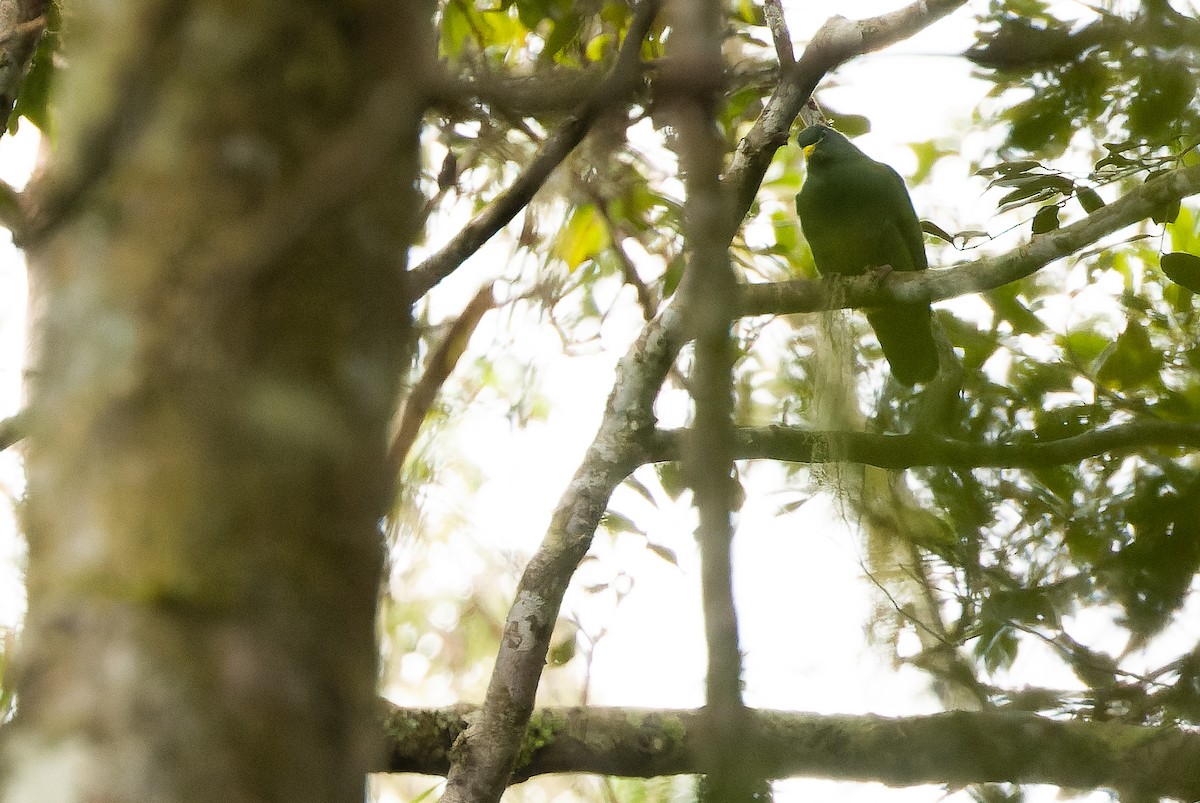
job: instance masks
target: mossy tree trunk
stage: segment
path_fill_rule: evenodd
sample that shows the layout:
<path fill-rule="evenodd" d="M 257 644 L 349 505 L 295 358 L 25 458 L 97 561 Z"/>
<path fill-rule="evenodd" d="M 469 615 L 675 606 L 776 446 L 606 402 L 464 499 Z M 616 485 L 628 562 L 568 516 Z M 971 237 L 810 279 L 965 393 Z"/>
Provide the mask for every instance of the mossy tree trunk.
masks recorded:
<path fill-rule="evenodd" d="M 415 220 L 416 139 L 431 12 L 428 2 L 238 0 L 76 0 L 63 8 L 68 67 L 57 91 L 60 135 L 27 242 L 33 276 L 34 348 L 28 464 L 29 612 L 18 667 L 19 715 L 3 736 L 2 801 L 361 801 L 365 771 L 376 750 L 374 616 L 383 554 L 378 524 L 392 487 L 384 447 L 410 340 L 404 257 Z"/>

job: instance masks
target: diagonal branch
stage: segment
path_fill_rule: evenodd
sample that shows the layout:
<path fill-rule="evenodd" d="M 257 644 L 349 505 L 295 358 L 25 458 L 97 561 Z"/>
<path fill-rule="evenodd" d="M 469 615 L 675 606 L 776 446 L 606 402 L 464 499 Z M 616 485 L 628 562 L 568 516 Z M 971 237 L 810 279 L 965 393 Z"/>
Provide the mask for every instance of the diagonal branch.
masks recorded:
<path fill-rule="evenodd" d="M 24 439 L 28 428 L 28 420 L 29 416 L 27 411 L 22 410 L 0 421 L 0 451 L 7 449 Z"/>
<path fill-rule="evenodd" d="M 439 392 L 465 351 L 468 341 L 485 314 L 495 307 L 492 284 L 488 284 L 480 289 L 450 326 L 429 356 L 423 372 L 406 397 L 396 430 L 388 450 L 388 464 L 393 472 L 399 472 Z"/>
<path fill-rule="evenodd" d="M 614 489 L 640 462 L 642 434 L 652 430 L 654 419 L 652 405 L 665 376 L 683 342 L 684 316 L 672 305 L 646 327 L 617 368 L 617 377 L 600 428 L 553 514 L 546 536 L 524 572 L 506 622 L 504 635 L 484 703 L 465 732 L 455 742 L 444 803 L 461 803 L 498 800 L 508 782 L 533 704 L 551 634 L 565 591 L 576 567 L 585 554 Z"/>
<path fill-rule="evenodd" d="M 639 57 L 641 45 L 662 4 L 662 0 L 640 0 L 612 71 L 572 118 L 544 143 L 541 149 L 514 182 L 477 215 L 443 248 L 412 269 L 409 278 L 409 291 L 412 298 L 418 298 L 454 271 L 464 261 L 514 218 L 530 201 L 553 171 L 583 139 L 599 116 L 619 99 L 626 97 L 638 85 L 641 74 Z"/>
<path fill-rule="evenodd" d="M 1076 789 L 1136 788 L 1150 799 L 1200 800 L 1200 735 L 1185 730 L 1110 722 L 1060 721 L 1013 711 L 954 712 L 894 719 L 871 715 L 830 715 L 753 709 L 747 749 L 758 757 L 760 770 L 770 778 L 815 777 L 903 786 L 932 783 L 954 787 L 987 782 L 1041 783 Z M 592 708 L 542 708 L 535 713 L 536 743 L 528 745 L 528 762 L 514 776 L 517 781 L 545 773 L 592 773 L 642 778 L 702 772 L 699 747 L 706 737 L 703 711 Z M 445 775 L 452 746 L 478 712 L 472 705 L 433 710 L 391 708 L 387 715 L 389 754 L 385 771 Z"/>

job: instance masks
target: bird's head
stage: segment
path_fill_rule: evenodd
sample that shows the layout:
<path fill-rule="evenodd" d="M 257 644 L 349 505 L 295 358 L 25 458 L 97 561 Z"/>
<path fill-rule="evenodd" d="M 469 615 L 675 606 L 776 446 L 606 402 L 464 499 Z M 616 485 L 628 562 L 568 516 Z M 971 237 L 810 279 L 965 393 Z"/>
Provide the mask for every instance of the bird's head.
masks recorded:
<path fill-rule="evenodd" d="M 802 149 L 807 160 L 812 161 L 859 151 L 847 138 L 827 126 L 818 124 L 806 127 L 797 135 L 797 143 Z"/>

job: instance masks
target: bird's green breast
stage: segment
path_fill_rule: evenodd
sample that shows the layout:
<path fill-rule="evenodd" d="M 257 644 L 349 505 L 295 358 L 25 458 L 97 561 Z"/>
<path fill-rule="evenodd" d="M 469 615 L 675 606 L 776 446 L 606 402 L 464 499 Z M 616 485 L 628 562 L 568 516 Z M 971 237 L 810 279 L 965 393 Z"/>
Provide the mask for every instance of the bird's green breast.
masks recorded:
<path fill-rule="evenodd" d="M 902 181 L 890 167 L 864 157 L 856 159 L 840 159 L 824 164 L 814 159 L 797 199 L 797 208 L 805 237 L 809 244 L 818 268 L 822 273 L 859 274 L 869 268 L 888 265 L 897 270 L 912 270 L 926 267 L 923 259 L 917 264 L 918 255 L 904 237 L 907 228 L 919 226 Z"/>

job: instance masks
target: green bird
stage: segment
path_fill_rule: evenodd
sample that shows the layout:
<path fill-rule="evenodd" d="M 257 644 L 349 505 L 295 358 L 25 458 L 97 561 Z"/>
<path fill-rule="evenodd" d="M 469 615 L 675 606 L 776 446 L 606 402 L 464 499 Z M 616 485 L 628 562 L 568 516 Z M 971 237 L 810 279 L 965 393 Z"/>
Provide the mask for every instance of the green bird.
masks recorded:
<path fill-rule="evenodd" d="M 894 169 L 867 156 L 844 136 L 823 125 L 813 125 L 800 132 L 797 142 L 804 149 L 808 165 L 806 180 L 795 199 L 802 230 L 810 246 L 818 270 L 823 274 L 860 275 L 871 269 L 887 266 L 894 270 L 925 270 L 928 266 L 920 224 L 903 180 Z M 931 326 L 931 312 L 928 304 L 905 304 L 869 309 L 866 314 L 897 381 L 909 386 L 931 380 L 938 371 L 938 357 Z"/>

